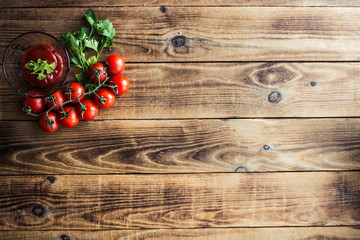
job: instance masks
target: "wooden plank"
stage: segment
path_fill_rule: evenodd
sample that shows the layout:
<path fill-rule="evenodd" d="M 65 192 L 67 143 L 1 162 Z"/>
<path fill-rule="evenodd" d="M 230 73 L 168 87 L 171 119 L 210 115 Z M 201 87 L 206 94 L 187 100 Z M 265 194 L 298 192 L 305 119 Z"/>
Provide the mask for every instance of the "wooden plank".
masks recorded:
<path fill-rule="evenodd" d="M 244 120 L 137 120 L 103 121 L 81 122 L 73 129 L 62 128 L 52 134 L 41 133 L 35 121 L 0 121 L 0 174 L 75 174 L 144 173 L 238 172 L 291 171 L 360 170 L 360 119 L 349 119 L 342 119 Z"/>
<path fill-rule="evenodd" d="M 115 46 L 112 51 L 122 54 L 128 62 L 154 62 L 217 61 L 358 61 L 360 53 L 360 24 L 360 8 L 334 7 L 251 7 L 247 8 L 237 7 L 170 7 L 164 12 L 157 7 L 114 7 L 110 8 L 94 8 L 100 19 L 109 18 L 114 24 L 117 34 L 114 40 Z M 12 8 L 0 9 L 2 35 L 0 37 L 0 56 L 11 39 L 22 33 L 33 30 L 44 31 L 58 37 L 69 31 L 75 31 L 86 24 L 83 16 L 88 8 L 78 8 Z M 185 36 L 184 46 L 174 47 L 173 39 L 180 36 Z"/>
<path fill-rule="evenodd" d="M 280 63 L 196 63 L 128 64 L 123 74 L 129 78 L 131 87 L 128 93 L 118 98 L 114 106 L 107 110 L 101 109 L 97 119 L 157 119 L 210 118 L 275 117 L 339 117 L 360 116 L 360 87 L 359 83 L 360 69 L 360 63 Z M 33 119 L 22 112 L 21 97 L 12 90 L 4 80 L 4 76 L 0 72 L 0 95 L 6 96 L 0 105 L 0 120 L 28 120 Z M 281 101 L 275 103 L 269 102 L 269 95 L 274 91 L 279 91 L 282 96 Z M 69 81 L 74 81 L 74 66 L 70 75 Z"/>
<path fill-rule="evenodd" d="M 55 176 L 52 185 L 46 176 L 17 176 L 0 178 L 0 230 L 71 230 L 167 228 L 249 227 L 278 226 L 317 226 L 360 225 L 360 172 L 297 172 L 293 173 L 222 174 L 113 175 L 71 175 Z"/>
<path fill-rule="evenodd" d="M 360 6 L 359 0 L 343 0 L 339 1 L 329 0 L 295 0 L 297 1 L 289 0 L 199 0 L 195 1 L 189 0 L 150 0 L 105 0 L 94 1 L 86 0 L 80 0 L 72 1 L 62 0 L 45 2 L 41 0 L 20 0 L 16 1 L 4 0 L 0 4 L 1 8 L 10 7 L 67 7 L 82 6 L 86 7 L 103 6 L 120 6 L 122 7 L 133 6 L 137 7 L 142 6 L 146 7 L 153 6 L 203 6 L 264 6 L 268 7 L 297 6 L 344 6 L 351 7 Z"/>
<path fill-rule="evenodd" d="M 119 240 L 136 239 L 157 239 L 161 240 L 178 239 L 207 240 L 209 239 L 218 240 L 250 240 L 299 240 L 310 239 L 333 240 L 355 240 L 360 238 L 360 231 L 358 228 L 344 227 L 288 227 L 284 228 L 223 228 L 201 229 L 170 229 L 142 230 L 111 230 L 89 231 L 2 231 L 0 234 L 1 240 L 11 240 L 15 239 L 20 240 L 30 239 L 33 240 L 56 239 L 65 239 L 67 235 L 70 239 L 83 240 L 93 240 L 104 239 L 111 240 L 115 239 Z"/>

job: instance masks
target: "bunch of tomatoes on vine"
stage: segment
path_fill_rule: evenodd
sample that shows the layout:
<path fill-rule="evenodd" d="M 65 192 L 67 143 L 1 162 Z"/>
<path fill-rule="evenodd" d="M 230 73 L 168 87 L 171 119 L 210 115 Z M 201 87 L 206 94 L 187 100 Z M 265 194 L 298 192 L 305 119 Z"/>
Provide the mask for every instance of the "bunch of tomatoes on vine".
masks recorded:
<path fill-rule="evenodd" d="M 79 82 L 73 82 L 66 85 L 65 91 L 59 90 L 47 98 L 33 98 L 23 97 L 24 110 L 28 115 L 39 116 L 39 128 L 45 132 L 51 133 L 56 131 L 60 125 L 67 128 L 75 127 L 79 123 L 79 119 L 88 120 L 92 120 L 98 115 L 99 107 L 106 109 L 112 107 L 115 102 L 115 95 L 123 95 L 128 91 L 130 86 L 129 81 L 125 76 L 119 74 L 125 69 L 125 62 L 122 56 L 115 54 L 108 56 L 106 64 L 99 62 L 92 64 L 88 70 L 89 76 L 93 83 L 93 89 L 86 91 L 83 85 Z"/>
<path fill-rule="evenodd" d="M 91 8 L 86 12 L 85 17 L 90 27 L 83 27 L 78 31 L 73 33 L 69 32 L 63 35 L 60 40 L 66 46 L 71 55 L 71 60 L 74 65 L 83 71 L 75 75 L 77 82 L 68 83 L 64 91 L 59 90 L 47 98 L 23 98 L 24 110 L 27 114 L 39 117 L 39 126 L 41 130 L 49 133 L 54 132 L 61 126 L 68 128 L 76 127 L 80 119 L 87 120 L 93 120 L 98 114 L 99 108 L 108 108 L 112 107 L 115 101 L 115 94 L 122 95 L 126 93 L 129 89 L 129 81 L 125 76 L 121 75 L 125 67 L 125 62 L 122 56 L 115 54 L 110 55 L 104 64 L 98 60 L 104 48 L 109 48 L 113 46 L 115 31 L 113 25 L 108 19 L 100 20 Z M 29 68 L 34 72 L 31 74 L 37 74 L 39 81 L 49 77 L 49 72 L 55 63 L 48 63 L 39 58 L 38 61 L 29 62 Z M 89 56 L 88 50 L 96 54 L 90 57 Z"/>

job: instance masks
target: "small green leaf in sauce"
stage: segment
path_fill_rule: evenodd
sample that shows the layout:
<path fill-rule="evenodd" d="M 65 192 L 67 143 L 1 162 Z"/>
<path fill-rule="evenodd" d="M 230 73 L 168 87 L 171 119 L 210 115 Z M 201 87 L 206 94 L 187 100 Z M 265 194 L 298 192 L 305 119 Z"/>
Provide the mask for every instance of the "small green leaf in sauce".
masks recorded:
<path fill-rule="evenodd" d="M 36 61 L 38 62 L 33 62 L 35 61 L 31 60 L 25 64 L 25 68 L 26 68 L 31 71 L 32 71 L 31 74 L 35 74 L 39 75 L 37 77 L 38 80 L 42 80 L 46 79 L 46 74 L 48 74 L 53 72 L 55 68 L 55 62 L 54 62 L 50 64 L 49 65 L 47 61 L 42 61 L 40 58 Z M 46 70 L 46 73 L 45 72 Z"/>

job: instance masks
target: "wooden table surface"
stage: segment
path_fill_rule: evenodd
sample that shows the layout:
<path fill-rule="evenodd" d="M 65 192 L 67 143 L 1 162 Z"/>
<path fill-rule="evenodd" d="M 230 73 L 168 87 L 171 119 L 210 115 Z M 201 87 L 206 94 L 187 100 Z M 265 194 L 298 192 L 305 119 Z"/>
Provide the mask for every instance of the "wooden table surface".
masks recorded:
<path fill-rule="evenodd" d="M 58 37 L 87 24 L 83 16 L 91 6 L 101 19 L 109 18 L 117 31 L 111 52 L 122 54 L 127 64 L 123 74 L 130 79 L 130 92 L 118 98 L 112 109 L 101 109 L 95 121 L 82 121 L 73 129 L 62 128 L 52 134 L 45 134 L 38 129 L 36 119 L 21 112 L 21 98 L 7 84 L 1 73 L 0 82 L 0 175 L 0 239 L 188 239 L 297 239 L 360 239 L 360 1 L 352 0 L 274 0 L 200 0 L 196 1 L 158 0 L 57 1 L 29 0 L 1 0 L 0 5 L 0 57 L 13 37 L 28 31 L 43 31 Z M 103 60 L 112 53 L 107 50 L 102 54 Z M 74 65 L 68 81 L 74 81 Z"/>

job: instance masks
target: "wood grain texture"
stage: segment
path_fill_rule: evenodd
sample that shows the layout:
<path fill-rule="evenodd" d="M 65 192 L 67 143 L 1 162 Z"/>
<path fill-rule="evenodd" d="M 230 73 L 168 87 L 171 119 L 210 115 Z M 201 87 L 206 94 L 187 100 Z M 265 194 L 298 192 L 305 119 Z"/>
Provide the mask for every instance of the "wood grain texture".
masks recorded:
<path fill-rule="evenodd" d="M 131 90 L 109 110 L 102 110 L 96 121 L 82 122 L 74 129 L 62 129 L 51 135 L 40 132 L 35 119 L 20 113 L 20 98 L 8 87 L 0 72 L 0 95 L 4 96 L 0 105 L 0 239 L 107 239 L 188 239 L 351 240 L 360 239 L 360 75 L 360 1 L 304 0 L 297 1 L 283 0 L 218 0 L 142 0 L 75 1 L 5 0 L 0 2 L 0 57 L 11 39 L 23 32 L 34 30 L 47 32 L 57 37 L 64 33 L 77 30 L 86 23 L 82 15 L 92 6 L 101 19 L 108 18 L 114 23 L 117 33 L 112 51 L 105 51 L 101 60 L 112 53 L 120 53 L 128 63 L 124 73 L 131 81 Z"/>
<path fill-rule="evenodd" d="M 360 77 L 360 63 L 267 63 L 196 63 L 128 64 L 123 74 L 129 78 L 131 87 L 128 93 L 118 98 L 111 110 L 101 110 L 97 119 L 171 119 L 194 118 L 226 118 L 259 117 L 352 117 L 360 116 Z M 0 95 L 7 96 L 0 105 L 0 120 L 29 120 L 33 119 L 22 112 L 21 97 L 10 88 L 0 72 Z M 275 90 L 281 92 L 282 98 L 278 103 L 269 102 L 269 95 Z M 69 81 L 74 81 L 74 73 L 75 69 L 73 66 Z M 317 84 L 312 87 L 311 82 Z"/>
<path fill-rule="evenodd" d="M 2 121 L 0 125 L 0 174 L 79 174 L 94 173 L 98 174 L 121 173 L 179 173 L 224 172 L 303 171 L 342 170 L 360 170 L 360 119 L 343 119 L 243 120 L 140 120 L 133 120 L 80 122 L 76 129 L 66 129 L 62 128 L 52 134 L 45 134 L 38 129 L 37 122 L 27 121 Z"/>
<path fill-rule="evenodd" d="M 114 7 L 110 8 L 94 8 L 100 19 L 108 18 L 113 22 L 117 32 L 114 41 L 113 51 L 124 55 L 125 60 L 129 62 L 149 62 L 224 61 L 358 61 L 360 54 L 360 24 L 360 8 L 332 7 L 253 7 L 249 8 L 235 7 L 170 7 L 164 12 L 158 7 Z M 0 56 L 11 39 L 24 32 L 34 30 L 47 32 L 57 37 L 69 31 L 75 31 L 86 24 L 83 16 L 88 8 L 5 8 L 0 10 L 2 33 L 0 37 Z M 183 46 L 174 47 L 172 39 L 183 35 L 186 39 Z"/>
<path fill-rule="evenodd" d="M 46 2 L 41 0 L 19 0 L 15 1 L 7 0 L 0 1 L 0 7 L 4 8 L 7 7 L 66 7 L 83 6 L 87 7 L 94 6 L 123 6 L 121 7 L 133 6 L 137 7 L 142 6 L 146 7 L 153 6 L 191 6 L 189 7 L 198 6 L 260 6 L 272 7 L 295 6 L 338 6 L 355 7 L 360 6 L 359 0 L 343 0 L 339 1 L 329 0 L 257 0 L 199 0 L 195 1 L 191 0 L 120 0 L 100 0 L 96 1 L 84 0 L 75 0 L 69 1 L 65 0 L 49 1 Z"/>
<path fill-rule="evenodd" d="M 344 227 L 294 227 L 288 227 L 284 228 L 222 228 L 200 229 L 169 229 L 139 230 L 111 230 L 89 231 L 13 231 L 2 231 L 0 234 L 1 240 L 29 240 L 43 240 L 64 239 L 67 235 L 70 239 L 83 240 L 95 240 L 102 239 L 111 240 L 148 239 L 169 240 L 174 239 L 211 240 L 272 240 L 333 240 L 358 240 L 360 237 L 360 231 L 358 228 Z"/>
<path fill-rule="evenodd" d="M 68 175 L 58 176 L 52 185 L 45 176 L 19 176 L 0 178 L 0 230 L 49 230 L 124 229 L 161 228 L 255 227 L 270 226 L 322 226 L 355 225 L 360 224 L 360 172 L 323 172 L 301 173 L 220 174 L 112 175 Z"/>

